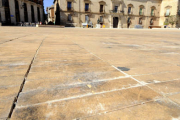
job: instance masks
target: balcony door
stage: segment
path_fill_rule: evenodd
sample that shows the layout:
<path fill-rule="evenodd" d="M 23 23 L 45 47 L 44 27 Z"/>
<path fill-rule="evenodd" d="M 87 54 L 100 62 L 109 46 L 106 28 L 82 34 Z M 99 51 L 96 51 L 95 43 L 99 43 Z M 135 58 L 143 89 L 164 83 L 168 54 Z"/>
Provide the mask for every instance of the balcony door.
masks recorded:
<path fill-rule="evenodd" d="M 85 11 L 89 11 L 89 3 L 85 3 Z"/>
<path fill-rule="evenodd" d="M 100 12 L 103 12 L 103 5 L 100 5 Z"/>
<path fill-rule="evenodd" d="M 71 2 L 68 2 L 67 5 L 68 10 L 71 10 L 72 6 Z"/>
<path fill-rule="evenodd" d="M 115 6 L 114 8 L 114 12 L 117 13 L 118 11 L 118 6 Z"/>

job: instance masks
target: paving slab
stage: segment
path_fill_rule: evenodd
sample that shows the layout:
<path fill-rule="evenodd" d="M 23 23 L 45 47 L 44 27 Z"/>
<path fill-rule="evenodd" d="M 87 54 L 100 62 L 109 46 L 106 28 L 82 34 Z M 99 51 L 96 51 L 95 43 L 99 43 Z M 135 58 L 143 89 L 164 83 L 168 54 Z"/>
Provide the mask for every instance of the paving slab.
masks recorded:
<path fill-rule="evenodd" d="M 57 29 L 45 28 L 4 27 L 0 27 L 0 32 L 0 119 L 7 119 L 9 115 L 11 120 L 16 120 L 20 119 L 57 120 L 61 119 L 66 120 L 73 119 L 104 120 L 115 119 L 119 120 L 123 119 L 148 120 L 176 120 L 180 119 L 179 77 L 180 71 L 180 52 L 179 30 L 153 30 L 97 29 L 79 29 L 61 28 Z M 20 87 L 22 84 L 22 91 Z M 17 96 L 17 102 L 15 98 Z"/>

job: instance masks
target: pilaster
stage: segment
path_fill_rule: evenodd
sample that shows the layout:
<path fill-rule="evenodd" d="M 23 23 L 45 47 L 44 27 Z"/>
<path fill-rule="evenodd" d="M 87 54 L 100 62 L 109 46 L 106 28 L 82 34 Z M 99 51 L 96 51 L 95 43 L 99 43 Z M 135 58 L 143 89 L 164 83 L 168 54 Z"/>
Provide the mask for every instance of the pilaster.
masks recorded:
<path fill-rule="evenodd" d="M 38 22 L 38 18 L 37 9 L 37 4 L 32 5 L 34 6 L 34 10 L 35 20 L 36 24 Z"/>
<path fill-rule="evenodd" d="M 22 1 L 18 1 L 19 3 L 19 7 L 20 17 L 20 21 L 22 22 L 26 21 L 24 19 L 24 8 L 21 6 L 23 6 L 23 2 Z"/>
<path fill-rule="evenodd" d="M 16 20 L 15 9 L 15 1 L 13 0 L 9 0 L 9 4 L 10 12 L 11 19 L 11 23 L 16 24 Z"/>
<path fill-rule="evenodd" d="M 26 4 L 27 4 L 28 17 L 28 22 L 32 22 L 31 11 L 31 5 L 28 1 Z"/>

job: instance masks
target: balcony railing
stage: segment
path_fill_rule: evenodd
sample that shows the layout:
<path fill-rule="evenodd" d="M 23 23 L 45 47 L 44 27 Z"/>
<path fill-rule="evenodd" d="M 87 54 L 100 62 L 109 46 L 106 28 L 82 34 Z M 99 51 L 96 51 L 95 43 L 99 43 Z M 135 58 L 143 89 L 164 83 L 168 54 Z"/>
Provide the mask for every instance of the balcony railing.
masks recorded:
<path fill-rule="evenodd" d="M 101 10 L 100 8 L 100 13 L 105 13 L 105 10 Z"/>
<path fill-rule="evenodd" d="M 144 12 L 139 12 L 139 15 L 142 16 L 144 15 Z"/>
<path fill-rule="evenodd" d="M 119 11 L 117 10 L 110 10 L 110 13 L 119 13 Z"/>
<path fill-rule="evenodd" d="M 98 21 L 101 23 L 105 22 L 104 21 L 103 19 Z"/>
<path fill-rule="evenodd" d="M 124 14 L 124 11 L 116 10 L 110 10 L 110 13 L 117 14 Z"/>
<path fill-rule="evenodd" d="M 170 16 L 170 12 L 169 14 L 165 13 L 164 15 L 165 17 L 169 17 Z"/>
<path fill-rule="evenodd" d="M 85 13 L 86 12 L 88 13 L 92 11 L 89 9 L 85 9 Z"/>
<path fill-rule="evenodd" d="M 133 15 L 133 14 L 132 10 L 131 12 L 126 13 L 129 15 Z"/>
<path fill-rule="evenodd" d="M 73 7 L 67 7 L 67 11 L 74 11 Z"/>
<path fill-rule="evenodd" d="M 154 17 L 155 15 L 155 13 L 150 13 L 150 16 Z"/>

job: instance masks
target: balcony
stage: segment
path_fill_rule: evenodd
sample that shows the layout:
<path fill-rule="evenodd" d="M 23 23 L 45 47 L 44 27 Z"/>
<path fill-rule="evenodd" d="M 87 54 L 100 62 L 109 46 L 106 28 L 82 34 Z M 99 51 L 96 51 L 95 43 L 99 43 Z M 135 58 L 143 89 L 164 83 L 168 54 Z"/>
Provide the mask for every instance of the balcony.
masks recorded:
<path fill-rule="evenodd" d="M 119 11 L 117 10 L 110 10 L 110 13 L 119 13 Z"/>
<path fill-rule="evenodd" d="M 155 17 L 155 13 L 150 13 L 150 16 Z"/>
<path fill-rule="evenodd" d="M 105 13 L 105 10 L 101 10 L 100 8 L 100 13 Z"/>
<path fill-rule="evenodd" d="M 124 14 L 124 11 L 116 10 L 110 10 L 110 13 L 113 14 Z"/>
<path fill-rule="evenodd" d="M 139 16 L 144 16 L 144 12 L 139 12 Z"/>
<path fill-rule="evenodd" d="M 129 12 L 126 14 L 130 15 L 133 15 L 133 12 Z"/>
<path fill-rule="evenodd" d="M 165 18 L 166 17 L 169 17 L 170 16 L 170 12 L 168 15 L 168 13 L 164 13 Z"/>
<path fill-rule="evenodd" d="M 90 13 L 92 11 L 89 9 L 85 9 L 86 14 L 87 13 Z"/>
<path fill-rule="evenodd" d="M 67 11 L 72 12 L 70 11 L 74 11 L 73 7 L 67 7 Z"/>
<path fill-rule="evenodd" d="M 100 18 L 99 23 L 103 23 L 104 22 L 103 18 L 102 21 Z"/>

